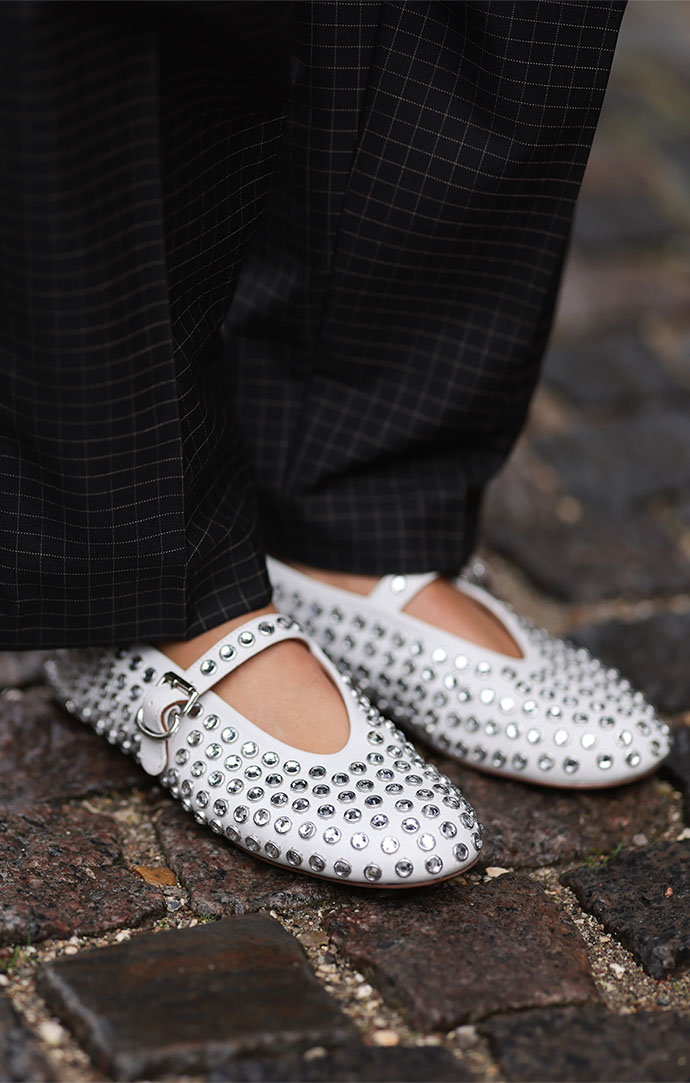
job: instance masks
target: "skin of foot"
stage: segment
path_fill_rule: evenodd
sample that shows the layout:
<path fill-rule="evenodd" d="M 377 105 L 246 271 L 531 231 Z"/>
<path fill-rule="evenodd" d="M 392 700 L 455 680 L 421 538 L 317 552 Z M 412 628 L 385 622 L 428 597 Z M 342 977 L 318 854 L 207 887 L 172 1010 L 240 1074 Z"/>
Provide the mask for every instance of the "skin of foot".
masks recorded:
<path fill-rule="evenodd" d="M 500 621 L 488 610 L 478 602 L 458 589 L 450 579 L 440 578 L 426 585 L 404 608 L 404 612 L 426 623 L 509 657 L 520 658 L 522 654 L 516 642 Z M 325 583 L 363 595 L 368 594 L 378 581 L 378 577 L 334 572 L 314 568 L 293 562 L 289 562 L 299 571 Z"/>
<path fill-rule="evenodd" d="M 289 745 L 309 752 L 325 754 L 337 752 L 345 745 L 349 735 L 349 722 L 342 696 L 327 674 L 305 645 L 295 640 L 275 644 L 247 661 L 216 684 L 213 691 L 262 729 Z M 450 579 L 440 578 L 427 585 L 405 606 L 405 612 L 433 626 L 510 657 L 521 657 L 520 649 L 499 620 L 483 606 L 457 588 Z M 158 642 L 157 647 L 181 668 L 187 668 L 225 635 L 252 617 L 274 614 L 278 611 L 270 605 L 224 623 L 190 640 Z M 378 581 L 377 577 L 327 571 L 292 562 L 296 569 L 325 583 L 362 595 L 367 595 Z"/>
<path fill-rule="evenodd" d="M 274 644 L 246 661 L 216 684 L 212 690 L 243 715 L 263 730 L 287 744 L 301 750 L 323 754 L 338 752 L 346 743 L 349 735 L 349 720 L 344 702 L 339 690 L 306 645 L 293 639 Z M 278 613 L 273 604 L 224 623 L 189 640 L 159 642 L 155 646 L 180 668 L 187 668 L 224 636 L 253 617 Z"/>

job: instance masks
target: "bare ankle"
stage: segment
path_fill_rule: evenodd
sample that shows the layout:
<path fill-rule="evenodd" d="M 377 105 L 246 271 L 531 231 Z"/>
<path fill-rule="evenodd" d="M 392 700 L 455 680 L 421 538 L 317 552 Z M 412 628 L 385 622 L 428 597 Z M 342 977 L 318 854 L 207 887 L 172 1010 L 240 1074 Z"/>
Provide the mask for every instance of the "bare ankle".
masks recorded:
<path fill-rule="evenodd" d="M 347 711 L 340 692 L 304 643 L 287 641 L 275 644 L 220 679 L 214 687 L 214 693 L 259 727 L 287 744 L 299 749 L 319 753 L 332 753 L 340 750 L 347 741 L 349 730 Z M 185 670 L 227 634 L 251 619 L 276 613 L 276 606 L 270 605 L 225 622 L 189 640 L 161 642 L 155 645 L 177 665 Z"/>

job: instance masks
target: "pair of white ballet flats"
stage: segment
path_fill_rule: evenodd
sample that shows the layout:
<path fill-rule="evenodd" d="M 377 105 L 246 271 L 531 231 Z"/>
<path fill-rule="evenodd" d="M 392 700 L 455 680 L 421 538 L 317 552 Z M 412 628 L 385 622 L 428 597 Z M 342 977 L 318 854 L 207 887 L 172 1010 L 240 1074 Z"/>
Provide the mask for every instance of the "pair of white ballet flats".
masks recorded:
<path fill-rule="evenodd" d="M 442 631 L 403 612 L 405 606 L 436 574 L 384 576 L 366 597 L 321 583 L 270 557 L 268 566 L 280 615 L 250 619 L 224 638 L 186 670 L 177 669 L 166 656 L 151 646 L 59 650 L 46 663 L 46 675 L 65 708 L 139 760 L 202 824 L 264 860 L 313 875 L 364 886 L 403 887 L 438 882 L 466 870 L 477 860 L 482 844 L 482 826 L 458 787 L 419 754 L 408 737 L 417 737 L 447 755 L 482 770 L 543 785 L 590 788 L 626 783 L 653 771 L 669 750 L 669 731 L 639 691 L 587 652 L 536 628 L 481 586 L 481 568 L 475 562 L 455 584 L 496 616 L 518 645 L 523 657 L 513 659 Z M 241 715 L 212 691 L 216 682 L 256 653 L 286 638 L 304 641 L 342 691 L 350 722 L 349 740 L 339 752 L 325 755 L 306 752 L 284 744 Z"/>

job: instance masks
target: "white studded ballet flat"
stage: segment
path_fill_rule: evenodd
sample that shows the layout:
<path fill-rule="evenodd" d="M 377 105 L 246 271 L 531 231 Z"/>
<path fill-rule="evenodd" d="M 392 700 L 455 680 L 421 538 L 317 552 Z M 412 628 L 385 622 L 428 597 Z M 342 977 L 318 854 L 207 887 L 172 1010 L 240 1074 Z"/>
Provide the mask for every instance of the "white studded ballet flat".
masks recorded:
<path fill-rule="evenodd" d="M 145 770 L 159 779 L 195 818 L 242 848 L 270 862 L 321 877 L 369 886 L 401 887 L 438 882 L 469 868 L 477 859 L 482 842 L 480 823 L 457 787 L 424 760 L 393 723 L 383 717 L 288 616 L 252 618 L 225 637 L 188 669 L 180 669 L 152 646 L 58 650 L 45 664 L 46 674 L 61 703 L 71 712 L 137 759 Z M 323 755 L 294 749 L 255 725 L 212 691 L 217 681 L 258 652 L 286 638 L 305 641 L 342 692 L 351 725 L 348 741 L 339 752 Z"/>
<path fill-rule="evenodd" d="M 479 769 L 540 784 L 573 788 L 604 787 L 629 782 L 654 770 L 669 750 L 669 727 L 658 719 L 652 706 L 614 669 L 608 668 L 586 651 L 535 627 L 482 587 L 471 568 L 456 580 L 456 586 L 495 615 L 518 644 L 522 658 L 509 657 L 443 631 L 402 611 L 405 605 L 438 574 L 386 575 L 364 596 L 324 584 L 271 557 L 268 564 L 277 606 L 294 616 L 383 713 L 396 721 L 402 728 L 444 752 Z"/>

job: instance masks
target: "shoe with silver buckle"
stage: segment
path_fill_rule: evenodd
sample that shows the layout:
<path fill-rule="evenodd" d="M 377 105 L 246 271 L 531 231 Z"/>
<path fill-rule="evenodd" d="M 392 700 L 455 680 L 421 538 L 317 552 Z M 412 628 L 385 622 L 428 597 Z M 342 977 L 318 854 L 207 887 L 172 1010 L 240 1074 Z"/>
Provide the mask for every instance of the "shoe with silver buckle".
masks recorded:
<path fill-rule="evenodd" d="M 220 640 L 188 669 L 177 669 L 166 656 L 153 647 L 60 649 L 45 663 L 46 674 L 59 700 L 69 711 L 136 758 L 147 772 L 156 776 L 201 824 L 262 859 L 305 873 L 365 886 L 401 887 L 439 882 L 466 870 L 477 860 L 482 841 L 475 813 L 456 786 L 420 756 L 402 733 L 363 696 L 289 616 L 253 617 Z M 309 753 L 284 744 L 239 713 L 212 691 L 215 684 L 236 667 L 276 641 L 296 638 L 307 644 L 341 691 L 349 715 L 350 733 L 344 748 L 333 754 Z"/>
<path fill-rule="evenodd" d="M 485 589 L 479 563 L 473 564 L 454 584 L 496 616 L 519 646 L 522 658 L 511 658 L 439 629 L 404 612 L 404 606 L 439 574 L 386 575 L 364 596 L 322 583 L 271 557 L 268 564 L 276 604 L 296 618 L 377 707 L 411 735 L 480 770 L 545 785 L 575 788 L 604 787 L 626 783 L 654 771 L 669 751 L 669 729 L 646 700 L 617 670 L 607 667 L 587 651 L 539 629 Z"/>

